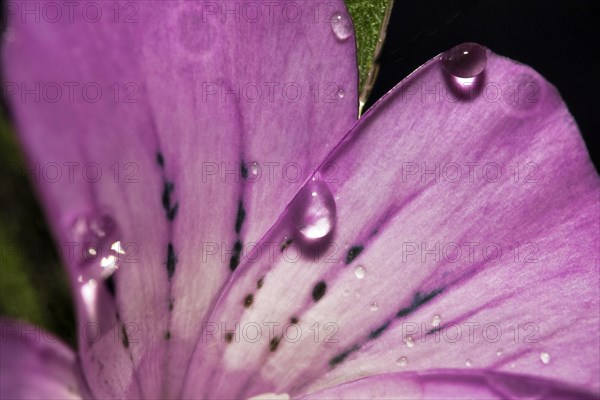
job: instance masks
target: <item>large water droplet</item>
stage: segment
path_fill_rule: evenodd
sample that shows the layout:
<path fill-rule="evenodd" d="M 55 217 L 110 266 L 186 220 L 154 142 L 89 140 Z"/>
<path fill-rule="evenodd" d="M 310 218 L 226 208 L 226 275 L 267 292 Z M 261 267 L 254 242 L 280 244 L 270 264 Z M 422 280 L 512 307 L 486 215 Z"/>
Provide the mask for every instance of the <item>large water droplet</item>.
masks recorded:
<path fill-rule="evenodd" d="M 355 273 L 356 278 L 361 279 L 365 278 L 366 270 L 363 265 L 357 265 L 354 270 L 354 275 Z"/>
<path fill-rule="evenodd" d="M 486 49 L 482 46 L 476 43 L 469 43 L 471 42 L 461 44 L 445 52 L 442 56 L 442 64 L 447 71 L 454 76 L 460 78 L 474 78 L 481 74 L 485 69 L 487 64 L 487 58 Z"/>
<path fill-rule="evenodd" d="M 332 15 L 331 20 L 331 27 L 333 32 L 338 40 L 343 41 L 349 38 L 352 34 L 352 24 L 349 18 L 341 13 L 337 12 Z"/>
<path fill-rule="evenodd" d="M 414 340 L 412 336 L 409 335 L 405 337 L 404 342 L 406 343 L 407 347 L 411 348 L 414 347 Z"/>
<path fill-rule="evenodd" d="M 550 354 L 546 352 L 542 352 L 541 354 L 540 352 L 540 359 L 542 363 L 546 365 L 550 363 L 551 359 L 551 358 Z"/>
<path fill-rule="evenodd" d="M 403 356 L 396 360 L 396 364 L 403 367 L 407 365 L 408 364 L 408 360 L 407 357 Z"/>
<path fill-rule="evenodd" d="M 336 220 L 336 205 L 332 194 L 327 185 L 322 181 L 313 179 L 302 189 L 295 198 L 292 205 L 290 215 L 296 227 L 305 238 L 310 239 L 317 239 L 322 238 L 329 234 L 334 227 Z"/>
<path fill-rule="evenodd" d="M 82 281 L 107 278 L 114 273 L 119 266 L 119 262 L 122 258 L 125 252 L 119 238 L 119 230 L 115 221 L 110 215 L 103 213 L 93 213 L 78 216 L 73 223 L 72 228 L 72 233 L 75 244 L 79 247 L 80 251 L 75 254 L 75 261 L 81 266 L 83 276 Z"/>
<path fill-rule="evenodd" d="M 432 319 L 432 326 L 434 327 L 438 327 L 441 323 L 441 317 L 438 315 L 434 315 L 434 317 Z"/>
<path fill-rule="evenodd" d="M 371 304 L 370 309 L 373 311 L 377 311 L 379 307 L 378 305 L 379 304 L 375 302 Z"/>
<path fill-rule="evenodd" d="M 455 94 L 462 98 L 473 99 L 480 91 L 484 77 L 483 73 L 487 64 L 487 58 L 486 49 L 481 45 L 474 43 L 463 43 L 445 52 L 441 58 L 442 65 L 448 74 L 447 78 Z"/>

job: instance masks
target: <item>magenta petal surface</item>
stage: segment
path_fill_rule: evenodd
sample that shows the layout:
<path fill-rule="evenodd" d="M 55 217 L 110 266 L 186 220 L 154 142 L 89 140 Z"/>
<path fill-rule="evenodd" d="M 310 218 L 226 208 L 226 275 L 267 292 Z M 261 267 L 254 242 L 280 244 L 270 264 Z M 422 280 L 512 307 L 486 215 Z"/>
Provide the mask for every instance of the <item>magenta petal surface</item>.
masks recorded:
<path fill-rule="evenodd" d="M 48 333 L 38 328 L 22 322 L 1 319 L 0 364 L 0 399 L 22 399 L 26 400 L 43 399 L 65 400 L 70 399 L 86 399 L 90 398 L 76 355 L 70 348 Z"/>
<path fill-rule="evenodd" d="M 193 368 L 199 378 L 186 386 L 186 396 L 213 395 L 226 398 L 271 393 L 301 395 L 375 374 L 445 368 L 469 370 L 475 368 L 514 374 L 531 374 L 597 392 L 600 386 L 598 337 L 599 181 L 576 126 L 555 89 L 531 68 L 488 52 L 485 79 L 471 97 L 455 93 L 438 57 L 426 64 L 391 91 L 368 112 L 321 166 L 316 177 L 326 182 L 336 201 L 337 224 L 333 233 L 320 243 L 303 241 L 292 221 L 294 202 L 262 240 L 257 250 L 246 258 L 212 314 L 194 356 Z M 264 250 L 275 243 L 275 253 Z"/>
<path fill-rule="evenodd" d="M 408 399 L 412 400 L 421 399 L 476 399 L 480 400 L 491 399 L 598 399 L 595 395 L 586 391 L 550 380 L 526 376 L 478 370 L 433 370 L 424 372 L 404 372 L 372 376 L 344 384 L 303 397 L 303 399 L 346 399 L 350 400 L 369 399 Z"/>
<path fill-rule="evenodd" d="M 228 2 L 119 2 L 86 4 L 86 14 L 57 20 L 21 19 L 21 12 L 10 12 L 10 38 L 2 49 L 3 78 L 20 137 L 33 168 L 39 168 L 36 183 L 71 275 L 81 326 L 99 325 L 101 333 L 80 329 L 80 359 L 94 395 L 100 398 L 177 397 L 187 371 L 187 364 L 211 304 L 240 261 L 241 246 L 257 241 L 274 222 L 298 189 L 356 121 L 357 99 L 354 35 L 338 38 L 331 27 L 331 14 L 350 20 L 341 1 L 296 3 L 285 10 L 271 2 L 252 2 L 263 10 L 258 19 L 254 8 L 232 13 Z M 113 279 L 104 283 L 88 264 L 82 267 L 80 233 L 106 217 L 115 224 L 110 236 L 121 243 L 125 252 Z M 16 1 L 12 6 L 21 8 L 40 6 Z M 217 255 L 206 262 L 205 254 Z"/>

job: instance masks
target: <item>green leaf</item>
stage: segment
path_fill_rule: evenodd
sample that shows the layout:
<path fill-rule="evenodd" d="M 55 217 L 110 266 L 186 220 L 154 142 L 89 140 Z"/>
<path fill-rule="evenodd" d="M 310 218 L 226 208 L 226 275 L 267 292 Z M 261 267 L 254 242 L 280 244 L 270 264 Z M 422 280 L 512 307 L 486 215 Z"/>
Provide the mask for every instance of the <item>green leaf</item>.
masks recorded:
<path fill-rule="evenodd" d="M 75 341 L 75 323 L 72 301 L 66 275 L 63 269 L 54 243 L 49 232 L 30 181 L 33 177 L 25 165 L 23 157 L 6 117 L 0 114 L 0 179 L 2 183 L 0 187 L 0 315 L 25 321 L 40 326 L 73 345 Z"/>
<path fill-rule="evenodd" d="M 352 17 L 356 35 L 358 64 L 359 72 L 359 84 L 361 107 L 367 99 L 370 93 L 372 85 L 377 75 L 379 53 L 385 37 L 385 33 L 391 10 L 393 4 L 393 0 L 345 0 L 348 9 Z"/>

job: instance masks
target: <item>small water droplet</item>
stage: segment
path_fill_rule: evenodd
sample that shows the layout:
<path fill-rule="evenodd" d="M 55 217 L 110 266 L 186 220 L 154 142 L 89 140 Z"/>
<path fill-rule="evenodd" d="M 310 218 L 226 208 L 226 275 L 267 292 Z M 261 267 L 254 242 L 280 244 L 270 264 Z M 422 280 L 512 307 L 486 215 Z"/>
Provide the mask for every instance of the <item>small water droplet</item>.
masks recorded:
<path fill-rule="evenodd" d="M 331 232 L 336 222 L 336 205 L 332 193 L 326 184 L 320 180 L 311 180 L 306 185 L 294 199 L 290 212 L 292 220 L 302 235 L 308 240 L 323 238 Z"/>
<path fill-rule="evenodd" d="M 465 362 L 465 364 L 467 367 L 471 367 L 472 365 L 472 361 L 469 359 L 468 358 Z"/>
<path fill-rule="evenodd" d="M 337 93 L 339 98 L 341 99 L 344 98 L 345 94 L 344 90 L 340 88 Z"/>
<path fill-rule="evenodd" d="M 449 73 L 458 78 L 474 78 L 479 75 L 485 70 L 487 63 L 487 58 L 486 49 L 482 46 L 476 43 L 469 42 L 461 44 L 443 53 L 441 60 L 444 67 Z"/>
<path fill-rule="evenodd" d="M 373 311 L 377 311 L 379 307 L 378 305 L 379 304 L 375 302 L 371 304 L 370 309 Z"/>
<path fill-rule="evenodd" d="M 502 349 L 498 349 L 496 353 L 497 356 L 501 356 L 503 354 L 503 350 Z"/>
<path fill-rule="evenodd" d="M 403 356 L 396 360 L 396 364 L 403 367 L 407 365 L 408 364 L 408 360 L 407 357 Z"/>
<path fill-rule="evenodd" d="M 248 170 L 251 175 L 255 177 L 256 176 L 258 175 L 260 171 L 260 167 L 258 162 L 252 162 L 248 164 Z"/>
<path fill-rule="evenodd" d="M 438 315 L 434 315 L 432 319 L 432 326 L 434 327 L 438 327 L 441 323 L 441 317 Z"/>
<path fill-rule="evenodd" d="M 347 39 L 351 36 L 353 31 L 352 24 L 349 18 L 341 13 L 337 12 L 332 15 L 330 23 L 332 30 L 338 40 L 343 41 Z"/>
<path fill-rule="evenodd" d="M 404 342 L 406 343 L 407 347 L 411 348 L 414 347 L 414 340 L 412 336 L 409 335 L 405 337 Z"/>
<path fill-rule="evenodd" d="M 361 265 L 357 265 L 354 270 L 355 277 L 362 280 L 365 277 L 366 271 L 365 267 Z"/>
<path fill-rule="evenodd" d="M 550 354 L 546 352 L 542 352 L 541 354 L 540 352 L 540 359 L 542 363 L 546 365 L 550 363 L 551 359 L 551 358 Z"/>

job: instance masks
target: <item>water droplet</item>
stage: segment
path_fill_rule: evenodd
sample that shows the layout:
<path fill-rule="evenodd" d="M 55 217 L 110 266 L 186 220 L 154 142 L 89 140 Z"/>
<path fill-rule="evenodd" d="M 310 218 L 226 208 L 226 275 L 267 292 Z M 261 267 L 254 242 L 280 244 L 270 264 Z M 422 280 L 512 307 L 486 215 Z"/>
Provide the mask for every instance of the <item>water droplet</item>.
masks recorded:
<path fill-rule="evenodd" d="M 483 73 L 487 64 L 487 58 L 486 49 L 481 45 L 474 43 L 463 43 L 443 53 L 441 60 L 442 64 L 448 75 L 449 83 L 455 94 L 462 98 L 473 99 L 482 87 L 484 75 Z"/>
<path fill-rule="evenodd" d="M 407 347 L 411 348 L 414 347 L 414 340 L 412 336 L 409 335 L 405 337 L 404 342 L 406 343 Z"/>
<path fill-rule="evenodd" d="M 365 278 L 366 270 L 363 265 L 357 265 L 354 270 L 354 275 L 355 273 L 356 278 L 361 279 Z"/>
<path fill-rule="evenodd" d="M 255 177 L 258 176 L 258 175 L 260 171 L 260 167 L 258 162 L 250 162 L 247 167 L 249 172 L 251 176 Z"/>
<path fill-rule="evenodd" d="M 461 44 L 443 53 L 441 60 L 444 67 L 449 73 L 458 78 L 474 78 L 479 75 L 485 70 L 487 63 L 487 58 L 486 49 L 482 46 L 476 43 L 469 43 L 471 42 Z"/>
<path fill-rule="evenodd" d="M 501 356 L 503 354 L 503 350 L 502 349 L 498 349 L 496 353 L 497 356 Z"/>
<path fill-rule="evenodd" d="M 351 36 L 353 31 L 352 24 L 349 18 L 341 13 L 337 12 L 332 15 L 331 20 L 331 27 L 333 32 L 338 40 L 343 41 L 347 39 Z"/>
<path fill-rule="evenodd" d="M 371 304 L 370 309 L 373 311 L 377 311 L 379 307 L 378 305 L 379 304 L 375 302 Z"/>
<path fill-rule="evenodd" d="M 290 212 L 292 220 L 302 235 L 308 240 L 323 238 L 331 232 L 336 222 L 336 205 L 332 193 L 326 184 L 320 180 L 310 180 L 294 199 Z"/>
<path fill-rule="evenodd" d="M 468 358 L 465 362 L 465 364 L 467 367 L 471 367 L 472 365 L 472 361 L 469 359 Z"/>
<path fill-rule="evenodd" d="M 550 354 L 546 352 L 542 352 L 541 354 L 540 352 L 540 359 L 542 363 L 546 365 L 550 363 L 551 359 L 551 358 Z"/>
<path fill-rule="evenodd" d="M 116 223 L 110 215 L 101 213 L 97 214 L 86 214 L 78 216 L 72 224 L 72 235 L 76 245 L 81 246 L 81 254 L 76 259 L 82 270 L 83 278 L 79 281 L 88 283 L 92 281 L 107 278 L 115 272 L 119 266 L 119 261 L 125 253 L 123 248 L 119 239 L 119 231 Z"/>
<path fill-rule="evenodd" d="M 403 367 L 407 365 L 408 364 L 408 360 L 407 357 L 403 356 L 396 360 L 396 364 Z"/>
<path fill-rule="evenodd" d="M 432 326 L 434 327 L 438 327 L 441 323 L 441 317 L 438 315 L 434 315 L 432 319 Z"/>
<path fill-rule="evenodd" d="M 339 98 L 341 99 L 344 98 L 345 94 L 344 90 L 340 88 L 337 93 Z"/>

